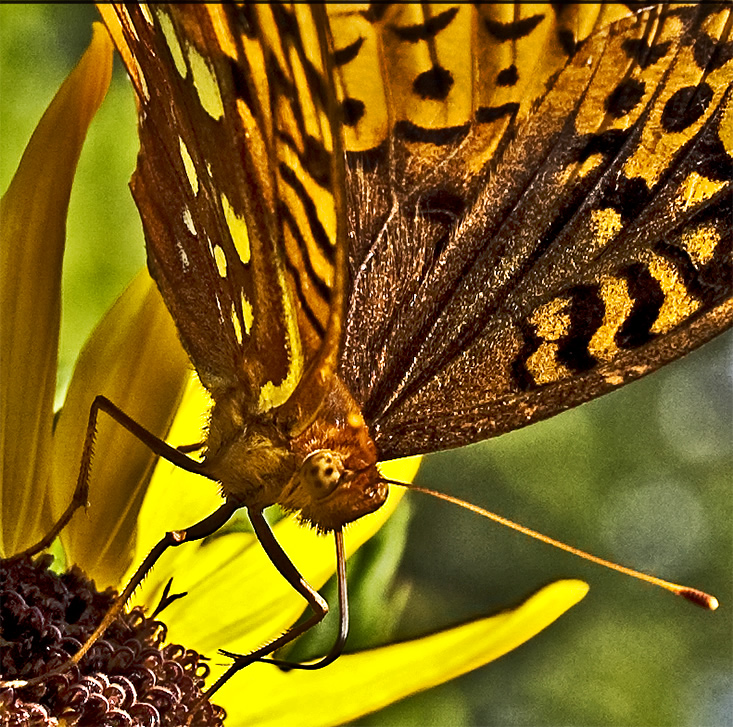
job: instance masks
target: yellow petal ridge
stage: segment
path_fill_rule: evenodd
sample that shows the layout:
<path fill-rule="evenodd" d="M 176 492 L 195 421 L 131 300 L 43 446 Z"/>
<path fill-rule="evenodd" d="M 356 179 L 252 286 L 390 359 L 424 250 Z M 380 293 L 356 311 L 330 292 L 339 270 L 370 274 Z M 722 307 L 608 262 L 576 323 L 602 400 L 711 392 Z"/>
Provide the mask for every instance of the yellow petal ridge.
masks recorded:
<path fill-rule="evenodd" d="M 60 312 L 60 281 L 68 203 L 75 170 L 89 124 L 107 92 L 112 70 L 112 45 L 102 25 L 94 24 L 92 41 L 84 55 L 59 90 L 38 125 L 24 153 L 18 169 L 0 203 L 0 434 L 2 506 L 0 513 L 0 554 L 6 557 L 30 545 L 43 535 L 51 522 L 40 522 L 50 462 L 49 454 L 56 373 Z"/>

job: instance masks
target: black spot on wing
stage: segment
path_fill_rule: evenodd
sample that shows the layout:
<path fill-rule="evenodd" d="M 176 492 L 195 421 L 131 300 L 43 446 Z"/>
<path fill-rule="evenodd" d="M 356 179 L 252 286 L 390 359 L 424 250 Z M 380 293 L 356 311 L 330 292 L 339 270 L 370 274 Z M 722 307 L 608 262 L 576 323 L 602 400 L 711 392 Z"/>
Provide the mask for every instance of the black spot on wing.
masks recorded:
<path fill-rule="evenodd" d="M 333 59 L 335 66 L 343 66 L 350 62 L 356 58 L 364 41 L 364 37 L 359 37 L 357 40 L 341 49 L 334 51 L 333 55 Z"/>
<path fill-rule="evenodd" d="M 516 357 L 512 362 L 510 367 L 512 379 L 519 390 L 524 391 L 528 391 L 537 387 L 534 377 L 530 372 L 527 366 L 527 362 L 532 355 L 538 350 L 543 341 L 537 334 L 534 326 L 527 321 L 523 321 L 519 326 L 523 342 L 521 347 Z"/>
<path fill-rule="evenodd" d="M 729 182 L 733 177 L 733 157 L 728 153 L 715 128 L 703 135 L 698 142 L 698 148 L 696 152 L 697 161 L 695 171 L 710 180 L 720 182 Z"/>
<path fill-rule="evenodd" d="M 576 155 L 578 161 L 583 162 L 593 155 L 601 153 L 605 158 L 613 158 L 619 153 L 622 147 L 626 142 L 630 134 L 630 130 L 610 129 L 598 134 L 589 134 L 581 137 L 582 145 Z"/>
<path fill-rule="evenodd" d="M 407 120 L 402 120 L 395 124 L 395 134 L 398 138 L 408 142 L 416 142 L 429 143 L 437 145 L 444 145 L 462 140 L 470 132 L 470 124 L 464 124 L 457 126 L 432 129 L 421 127 Z"/>
<path fill-rule="evenodd" d="M 597 285 L 578 285 L 570 289 L 566 294 L 570 299 L 570 303 L 566 310 L 570 321 L 568 330 L 558 341 L 557 361 L 575 373 L 587 371 L 597 364 L 597 360 L 590 353 L 588 349 L 591 339 L 603 323 L 605 307 Z"/>
<path fill-rule="evenodd" d="M 452 75 L 448 70 L 438 65 L 434 65 L 431 69 L 419 74 L 415 79 L 413 83 L 413 92 L 424 99 L 443 100 L 446 98 L 454 82 Z"/>
<path fill-rule="evenodd" d="M 557 33 L 558 42 L 565 53 L 568 57 L 572 57 L 578 49 L 579 44 L 574 33 L 570 30 L 566 28 L 560 28 Z"/>
<path fill-rule="evenodd" d="M 645 84 L 637 79 L 629 78 L 622 80 L 605 100 L 604 105 L 607 112 L 614 118 L 619 118 L 626 115 L 632 111 L 642 99 L 645 91 Z"/>
<path fill-rule="evenodd" d="M 542 14 L 537 14 L 520 20 L 507 23 L 502 23 L 489 18 L 483 17 L 483 23 L 485 28 L 490 35 L 500 42 L 511 41 L 515 41 L 527 36 L 541 23 L 545 16 Z"/>
<path fill-rule="evenodd" d="M 698 68 L 711 72 L 720 68 L 733 58 L 733 41 L 725 41 L 727 42 L 716 41 L 706 34 L 701 34 L 696 40 L 693 49 L 693 55 Z"/>
<path fill-rule="evenodd" d="M 641 263 L 633 263 L 620 271 L 618 275 L 626 280 L 630 296 L 633 301 L 632 308 L 628 316 L 615 335 L 615 342 L 618 347 L 624 349 L 632 349 L 644 344 L 654 337 L 651 328 L 657 319 L 664 301 L 664 295 L 659 282 L 651 274 L 645 265 Z"/>
<path fill-rule="evenodd" d="M 643 69 L 655 64 L 663 57 L 665 56 L 671 46 L 671 42 L 667 41 L 650 46 L 646 40 L 629 38 L 622 41 L 622 47 L 628 58 L 636 63 Z"/>
<path fill-rule="evenodd" d="M 613 209 L 621 215 L 623 221 L 627 222 L 636 218 L 643 210 L 648 203 L 651 194 L 646 181 L 639 177 L 630 178 L 620 175 L 615 179 L 612 187 L 605 190 L 603 197 L 603 207 Z"/>
<path fill-rule="evenodd" d="M 423 23 L 409 26 L 401 26 L 391 25 L 387 27 L 399 38 L 412 43 L 433 38 L 451 23 L 458 11 L 458 7 L 453 7 L 438 14 L 430 18 Z"/>
<path fill-rule="evenodd" d="M 372 23 L 379 22 L 385 15 L 391 5 L 390 3 L 372 3 L 367 10 L 361 12 L 362 16 L 369 22 Z"/>
<path fill-rule="evenodd" d="M 518 71 L 516 65 L 512 64 L 497 74 L 496 81 L 497 85 L 506 87 L 509 86 L 514 86 L 518 80 Z"/>
<path fill-rule="evenodd" d="M 489 107 L 479 107 L 476 112 L 475 119 L 477 123 L 489 123 L 506 116 L 513 116 L 519 111 L 519 104 L 515 102 L 509 102 L 499 106 Z"/>
<path fill-rule="evenodd" d="M 363 116 L 365 112 L 365 104 L 361 100 L 353 98 L 345 98 L 341 105 L 341 112 L 344 125 L 351 127 L 355 126 Z"/>
<path fill-rule="evenodd" d="M 662 113 L 661 124 L 664 130 L 671 133 L 677 133 L 683 131 L 697 121 L 705 112 L 713 97 L 713 92 L 709 85 L 704 82 L 697 86 L 690 86 L 680 89 L 669 98 Z"/>
<path fill-rule="evenodd" d="M 237 60 L 228 58 L 230 56 L 222 56 L 228 60 L 236 97 L 242 100 L 248 108 L 252 115 L 256 117 L 258 113 L 253 100 L 252 90 L 248 80 L 251 76 L 248 64 L 245 57 Z"/>

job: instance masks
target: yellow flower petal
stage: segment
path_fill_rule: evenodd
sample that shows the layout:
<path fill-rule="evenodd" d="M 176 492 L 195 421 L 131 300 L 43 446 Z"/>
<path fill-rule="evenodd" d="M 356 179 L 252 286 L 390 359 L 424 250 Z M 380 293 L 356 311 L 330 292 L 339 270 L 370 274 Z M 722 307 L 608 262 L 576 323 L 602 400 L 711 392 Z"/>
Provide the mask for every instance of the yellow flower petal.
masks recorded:
<path fill-rule="evenodd" d="M 228 727 L 258 726 L 263 727 L 320 727 L 342 724 L 410 695 L 457 677 L 500 657 L 530 639 L 582 599 L 589 587 L 581 581 L 568 580 L 553 583 L 532 596 L 516 609 L 419 639 L 342 657 L 326 668 L 315 672 L 291 671 L 286 674 L 269 664 L 252 664 L 227 683 L 217 695 L 215 701 L 226 708 Z"/>
<path fill-rule="evenodd" d="M 112 45 L 103 27 L 95 23 L 92 42 L 77 66 L 61 87 L 36 129 L 0 206 L 0 439 L 2 490 L 2 506 L 0 510 L 1 553 L 7 556 L 30 545 L 44 534 L 50 523 L 40 521 L 47 482 L 60 315 L 60 281 L 67 208 L 76 166 L 87 129 L 108 88 L 112 67 Z"/>
<path fill-rule="evenodd" d="M 199 475 L 185 471 L 165 460 L 158 459 L 138 519 L 135 555 L 128 576 L 167 531 L 186 528 L 207 516 L 223 504 L 218 484 Z M 200 443 L 205 439 L 205 432 L 211 400 L 195 374 L 191 373 L 180 404 L 165 441 L 175 447 Z M 159 568 L 151 576 L 151 585 L 160 582 L 161 587 L 170 575 L 162 574 L 158 577 Z"/>
<path fill-rule="evenodd" d="M 96 395 L 103 394 L 136 421 L 158 436 L 165 436 L 189 376 L 190 363 L 178 340 L 172 320 L 146 271 L 142 271 L 98 325 L 78 359 L 54 437 L 54 484 L 52 490 L 52 510 L 57 517 L 70 502 L 76 484 L 90 407 Z M 133 556 L 134 535 L 138 513 L 155 459 L 151 451 L 105 413 L 99 413 L 87 512 L 77 512 L 61 536 L 69 561 L 80 565 L 99 587 L 118 585 Z"/>

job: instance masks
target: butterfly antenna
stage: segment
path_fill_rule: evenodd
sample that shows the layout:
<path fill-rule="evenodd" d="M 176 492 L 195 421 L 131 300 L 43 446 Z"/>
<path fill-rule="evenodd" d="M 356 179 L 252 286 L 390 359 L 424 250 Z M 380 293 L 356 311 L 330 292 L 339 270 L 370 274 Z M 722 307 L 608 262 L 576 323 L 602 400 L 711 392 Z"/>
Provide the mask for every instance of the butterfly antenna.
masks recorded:
<path fill-rule="evenodd" d="M 667 581 L 618 564 L 601 558 L 540 533 L 478 506 L 447 494 L 417 485 L 389 480 L 385 482 L 435 497 L 463 508 L 523 534 L 589 561 L 637 579 L 660 587 L 701 607 L 712 611 L 717 609 L 719 605 L 717 598 L 700 590 Z"/>

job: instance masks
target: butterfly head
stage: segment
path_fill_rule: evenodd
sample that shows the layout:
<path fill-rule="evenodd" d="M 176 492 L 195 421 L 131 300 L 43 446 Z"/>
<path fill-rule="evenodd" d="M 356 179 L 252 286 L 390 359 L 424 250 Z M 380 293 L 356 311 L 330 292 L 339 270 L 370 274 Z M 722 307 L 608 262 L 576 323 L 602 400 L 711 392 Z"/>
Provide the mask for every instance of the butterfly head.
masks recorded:
<path fill-rule="evenodd" d="M 317 418 L 305 432 L 293 442 L 293 449 L 300 464 L 280 503 L 289 509 L 299 511 L 302 520 L 324 532 L 332 531 L 378 509 L 387 499 L 388 488 L 377 468 L 377 451 L 358 407 L 340 382 L 336 381 Z"/>
<path fill-rule="evenodd" d="M 376 510 L 385 502 L 388 490 L 377 469 L 375 461 L 362 468 L 351 469 L 348 465 L 354 454 L 345 454 L 332 450 L 320 449 L 311 453 L 303 462 L 297 475 L 298 487 L 301 496 L 305 501 L 300 510 L 300 519 L 314 526 L 320 531 L 326 532 L 338 529 L 344 525 Z"/>

